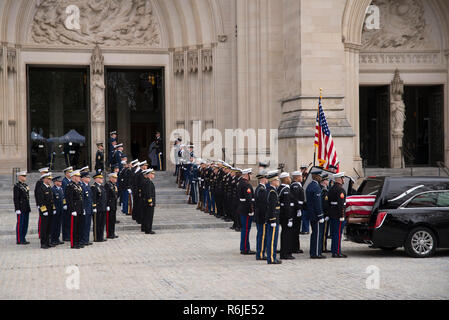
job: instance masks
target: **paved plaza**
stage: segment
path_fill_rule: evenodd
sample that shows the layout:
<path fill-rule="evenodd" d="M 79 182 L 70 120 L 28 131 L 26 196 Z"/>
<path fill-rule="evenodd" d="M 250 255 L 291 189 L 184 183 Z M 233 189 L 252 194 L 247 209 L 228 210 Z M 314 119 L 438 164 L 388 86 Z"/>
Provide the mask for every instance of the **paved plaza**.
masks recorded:
<path fill-rule="evenodd" d="M 349 255 L 349 259 L 310 260 L 307 254 L 296 255 L 296 260 L 283 261 L 283 265 L 268 265 L 264 262 L 256 261 L 254 256 L 243 256 L 238 252 L 240 234 L 226 228 L 174 229 L 161 230 L 155 235 L 147 235 L 131 230 L 119 232 L 119 238 L 78 250 L 70 250 L 67 244 L 48 250 L 40 250 L 36 234 L 29 237 L 30 246 L 16 246 L 13 235 L 0 235 L 0 299 L 204 299 L 208 300 L 221 299 L 231 300 L 290 299 L 449 299 L 449 250 L 439 251 L 433 259 L 413 259 L 406 256 L 404 251 L 384 252 L 348 242 L 343 243 L 344 252 Z M 376 266 L 379 271 L 379 289 L 368 290 L 366 283 L 370 274 L 366 273 L 368 266 Z M 73 286 L 74 273 L 70 266 L 76 266 L 79 271 L 79 289 Z M 302 248 L 308 251 L 308 236 L 302 236 Z M 251 244 L 255 243 L 254 228 L 251 233 Z"/>

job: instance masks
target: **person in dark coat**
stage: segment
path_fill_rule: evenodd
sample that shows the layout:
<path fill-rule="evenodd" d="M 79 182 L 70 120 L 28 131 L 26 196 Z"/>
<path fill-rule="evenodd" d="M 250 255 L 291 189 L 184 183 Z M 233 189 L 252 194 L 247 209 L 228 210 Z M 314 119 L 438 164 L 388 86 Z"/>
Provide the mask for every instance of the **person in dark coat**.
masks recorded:
<path fill-rule="evenodd" d="M 51 184 L 52 178 L 51 173 L 47 173 L 41 176 L 41 183 L 37 184 L 36 190 L 35 191 L 36 203 L 39 209 L 40 223 L 40 229 L 41 249 L 47 249 L 54 246 L 50 242 L 50 235 L 51 221 L 52 215 L 54 215 L 56 211 L 53 201 L 53 195 L 51 189 Z"/>
<path fill-rule="evenodd" d="M 84 218 L 84 222 L 82 226 L 81 237 L 81 244 L 85 246 L 93 245 L 89 240 L 91 226 L 92 222 L 93 206 L 93 197 L 92 190 L 90 186 L 90 177 L 88 172 L 82 172 L 81 175 L 81 185 L 83 192 L 83 200 Z"/>
<path fill-rule="evenodd" d="M 95 171 L 100 173 L 104 171 L 105 167 L 104 160 L 104 148 L 103 143 L 97 143 L 97 151 L 95 161 Z"/>
<path fill-rule="evenodd" d="M 102 174 L 98 173 L 93 177 L 94 183 L 91 188 L 92 192 L 92 203 L 93 213 L 92 217 L 93 225 L 93 234 L 94 242 L 101 242 L 106 241 L 104 238 L 104 230 L 106 218 L 107 204 L 106 191 L 103 185 L 104 178 Z"/>
<path fill-rule="evenodd" d="M 292 245 L 292 252 L 299 254 L 304 252 L 300 248 L 300 234 L 302 218 L 302 211 L 304 207 L 305 199 L 305 194 L 304 190 L 302 186 L 302 174 L 300 171 L 296 171 L 291 174 L 293 181 L 290 186 L 291 194 L 293 199 L 294 205 L 293 230 Z"/>
<path fill-rule="evenodd" d="M 255 254 L 255 252 L 250 250 L 250 244 L 249 239 L 251 226 L 254 214 L 254 192 L 252 187 L 249 183 L 251 171 L 251 169 L 242 170 L 242 178 L 240 182 L 237 190 L 237 194 L 239 201 L 237 212 L 239 215 L 241 223 L 241 232 L 240 253 L 246 255 Z"/>
<path fill-rule="evenodd" d="M 328 201 L 329 183 L 329 178 L 328 174 L 323 172 L 321 175 L 322 179 L 321 183 L 320 181 L 320 186 L 322 190 L 322 205 L 325 222 L 324 221 L 323 231 L 323 235 L 322 252 L 325 253 L 331 252 L 327 249 L 327 244 L 329 236 L 330 225 L 328 213 L 329 205 Z"/>
<path fill-rule="evenodd" d="M 63 209 L 66 204 L 63 188 L 62 190 L 62 177 L 58 176 L 53 179 L 53 188 L 52 186 L 53 199 L 56 210 L 56 214 L 52 217 L 51 234 L 51 244 L 56 246 L 57 245 L 64 244 L 64 242 L 60 241 L 61 229 L 63 214 L 64 210 Z"/>
<path fill-rule="evenodd" d="M 268 202 L 268 194 L 266 185 L 268 181 L 266 178 L 266 172 L 263 168 L 257 176 L 259 183 L 254 192 L 255 202 L 255 220 L 257 228 L 257 232 L 256 255 L 256 260 L 266 260 L 266 221 L 265 221 Z"/>
<path fill-rule="evenodd" d="M 148 169 L 143 172 L 145 178 L 143 183 L 142 192 L 142 225 L 144 234 L 156 234 L 152 229 L 154 213 L 154 211 L 156 204 L 156 198 L 155 187 L 152 181 L 155 176 L 154 169 Z"/>
<path fill-rule="evenodd" d="M 280 257 L 282 260 L 287 259 L 287 260 L 296 259 L 292 255 L 293 230 L 294 204 L 294 200 L 291 194 L 290 187 L 291 182 L 290 175 L 286 172 L 282 172 L 279 177 L 281 181 L 281 185 L 278 189 L 278 193 L 280 205 L 280 223 L 282 227 L 281 236 L 281 246 Z"/>
<path fill-rule="evenodd" d="M 270 184 L 267 188 L 268 198 L 266 214 L 266 218 L 265 219 L 267 227 L 267 264 L 280 264 L 283 262 L 276 258 L 278 239 L 280 216 L 280 205 L 277 190 L 280 184 L 278 175 L 278 171 L 270 171 L 267 175 L 267 179 Z"/>
<path fill-rule="evenodd" d="M 119 237 L 115 233 L 116 215 L 118 195 L 118 190 L 116 184 L 118 178 L 116 173 L 110 173 L 109 176 L 109 181 L 105 184 L 106 196 L 106 202 L 107 206 L 106 211 L 106 235 L 108 239 L 114 239 Z"/>
<path fill-rule="evenodd" d="M 322 255 L 322 244 L 323 232 L 324 216 L 322 206 L 321 189 L 319 185 L 322 178 L 321 177 L 322 170 L 317 169 L 313 169 L 312 173 L 311 171 L 313 181 L 309 184 L 306 190 L 307 205 L 307 209 L 309 217 L 312 230 L 310 241 L 310 257 L 313 259 L 322 259 L 327 258 Z"/>
<path fill-rule="evenodd" d="M 26 236 L 28 229 L 29 219 L 29 215 L 31 211 L 29 197 L 29 187 L 26 183 L 27 178 L 27 174 L 26 170 L 21 172 L 17 173 L 18 178 L 18 182 L 14 185 L 13 192 L 13 196 L 15 211 L 17 217 L 16 232 L 16 245 L 27 245 L 30 243 L 26 240 Z"/>
<path fill-rule="evenodd" d="M 343 187 L 344 180 L 344 172 L 342 172 L 334 175 L 334 184 L 329 191 L 328 199 L 329 207 L 329 215 L 331 226 L 332 242 L 331 249 L 333 258 L 347 258 L 347 256 L 341 252 L 341 243 L 342 235 L 345 224 L 346 193 Z"/>
<path fill-rule="evenodd" d="M 63 241 L 65 241 L 69 242 L 70 240 L 71 217 L 70 211 L 69 213 L 67 209 L 67 205 L 66 202 L 63 206 L 62 221 L 62 237 Z M 62 188 L 64 195 L 64 200 L 67 186 L 71 183 L 71 178 L 70 176 L 73 171 L 73 167 L 69 167 L 63 170 L 65 176 L 62 181 Z"/>
<path fill-rule="evenodd" d="M 83 196 L 83 190 L 80 184 L 81 178 L 81 174 L 79 170 L 71 172 L 71 183 L 67 186 L 65 195 L 67 204 L 68 210 L 71 216 L 71 228 L 70 233 L 71 249 L 79 249 L 84 247 L 81 243 L 81 235 L 84 219 Z"/>

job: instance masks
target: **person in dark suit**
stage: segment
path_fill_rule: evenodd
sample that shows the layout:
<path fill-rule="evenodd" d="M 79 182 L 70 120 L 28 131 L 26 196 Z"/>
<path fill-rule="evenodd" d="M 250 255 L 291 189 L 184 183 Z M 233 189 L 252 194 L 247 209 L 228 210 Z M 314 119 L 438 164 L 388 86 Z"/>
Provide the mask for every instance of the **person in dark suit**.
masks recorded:
<path fill-rule="evenodd" d="M 52 215 L 56 214 L 56 209 L 53 202 L 53 195 L 51 189 L 51 184 L 52 178 L 51 173 L 47 173 L 41 176 L 41 183 L 37 184 L 36 190 L 35 191 L 36 203 L 39 209 L 40 223 L 40 229 L 41 249 L 47 249 L 54 246 L 50 242 L 50 235 L 51 221 Z"/>
<path fill-rule="evenodd" d="M 80 241 L 82 245 L 86 246 L 93 245 L 89 240 L 90 231 L 91 227 L 93 210 L 93 199 L 92 190 L 90 186 L 90 177 L 88 172 L 82 172 L 81 175 L 81 187 L 83 191 L 83 197 L 84 221 L 82 225 L 81 236 Z"/>
<path fill-rule="evenodd" d="M 117 204 L 118 194 L 118 190 L 116 185 L 118 177 L 116 173 L 110 173 L 109 176 L 109 181 L 105 184 L 106 198 L 106 202 L 107 206 L 106 211 L 106 235 L 108 239 L 114 239 L 119 237 L 115 233 L 116 216 Z"/>
<path fill-rule="evenodd" d="M 62 220 L 62 237 L 63 241 L 70 241 L 71 216 L 67 209 L 67 204 L 65 203 L 63 207 Z M 64 195 L 64 199 L 67 186 L 71 183 L 71 178 L 70 176 L 73 171 L 73 167 L 69 167 L 63 170 L 65 176 L 62 181 L 62 188 Z"/>
<path fill-rule="evenodd" d="M 312 227 L 312 231 L 310 239 L 310 257 L 313 259 L 322 259 L 327 258 L 322 255 L 322 244 L 323 232 L 324 216 L 322 206 L 321 189 L 319 185 L 322 178 L 321 177 L 322 170 L 315 169 L 311 172 L 313 181 L 309 184 L 306 190 L 307 206 L 308 213 L 311 227 Z"/>
<path fill-rule="evenodd" d="M 26 170 L 21 172 L 17 173 L 18 178 L 18 182 L 14 185 L 13 192 L 13 196 L 15 211 L 17 217 L 16 234 L 16 245 L 27 245 L 30 243 L 26 239 L 26 235 L 28 230 L 29 216 L 31 211 L 29 199 L 29 188 L 26 182 L 27 178 L 27 174 Z"/>
<path fill-rule="evenodd" d="M 252 186 L 249 184 L 250 176 L 252 169 L 246 169 L 242 171 L 242 178 L 238 186 L 237 190 L 237 194 L 239 201 L 237 212 L 240 218 L 242 228 L 241 229 L 241 233 L 240 250 L 241 254 L 246 255 L 255 254 L 255 252 L 250 250 L 250 244 L 249 239 L 251 226 L 254 214 L 254 192 Z"/>
<path fill-rule="evenodd" d="M 281 243 L 280 258 L 283 260 L 290 260 L 295 259 L 292 254 L 293 230 L 293 220 L 294 200 L 291 193 L 290 188 L 291 181 L 290 176 L 287 172 L 282 172 L 279 176 L 281 183 L 278 189 L 278 193 L 280 205 L 280 223 L 282 227 L 281 236 Z"/>
<path fill-rule="evenodd" d="M 305 197 L 305 193 L 301 183 L 302 183 L 302 173 L 299 171 L 295 171 L 291 173 L 293 181 L 290 186 L 291 194 L 293 198 L 294 206 L 293 229 L 292 245 L 292 249 L 293 253 L 298 253 L 300 254 L 304 252 L 300 248 L 300 234 L 302 218 L 302 211 L 304 207 Z"/>
<path fill-rule="evenodd" d="M 57 245 L 64 244 L 64 242 L 60 240 L 62 219 L 64 210 L 63 209 L 66 204 L 63 188 L 62 190 L 62 177 L 58 176 L 58 177 L 53 178 L 53 188 L 52 186 L 53 199 L 56 210 L 56 214 L 52 216 L 51 233 L 51 244 L 56 246 Z"/>
<path fill-rule="evenodd" d="M 278 171 L 271 171 L 267 173 L 267 179 L 270 184 L 267 188 L 268 196 L 268 200 L 266 214 L 266 219 L 265 217 L 267 232 L 267 264 L 280 264 L 283 262 L 276 258 L 278 239 L 280 216 L 280 205 L 277 190 L 280 184 L 278 173 Z"/>
<path fill-rule="evenodd" d="M 105 167 L 104 160 L 104 148 L 103 143 L 97 143 L 97 151 L 95 161 L 95 171 L 100 173 L 104 171 Z"/>
<path fill-rule="evenodd" d="M 93 234 L 94 242 L 101 242 L 106 241 L 104 238 L 104 229 L 106 217 L 107 205 L 106 191 L 103 185 L 104 178 L 101 173 L 97 173 L 93 178 L 95 182 L 91 188 L 92 192 L 92 206 Z"/>
<path fill-rule="evenodd" d="M 255 220 L 257 228 L 257 232 L 256 255 L 256 260 L 266 260 L 266 220 L 265 222 L 268 199 L 268 194 L 266 185 L 268 181 L 266 177 L 267 172 L 263 168 L 257 176 L 259 183 L 255 190 L 254 194 L 255 198 Z"/>
<path fill-rule="evenodd" d="M 346 193 L 343 187 L 344 180 L 344 172 L 342 172 L 334 175 L 334 183 L 332 187 L 329 191 L 328 199 L 329 207 L 329 214 L 331 227 L 332 241 L 331 249 L 333 258 L 347 258 L 347 256 L 341 252 L 341 238 L 345 224 Z"/>
<path fill-rule="evenodd" d="M 71 249 L 79 249 L 84 247 L 81 243 L 81 234 L 84 220 L 83 195 L 83 190 L 80 184 L 81 178 L 81 174 L 79 170 L 71 172 L 71 183 L 67 186 L 65 195 L 67 203 L 68 211 L 71 216 L 71 229 L 70 233 Z"/>
<path fill-rule="evenodd" d="M 153 169 L 148 169 L 143 172 L 145 178 L 142 187 L 142 225 L 144 234 L 156 234 L 152 229 L 154 213 L 154 211 L 156 204 L 156 198 L 155 187 L 152 181 L 154 178 L 155 174 Z"/>

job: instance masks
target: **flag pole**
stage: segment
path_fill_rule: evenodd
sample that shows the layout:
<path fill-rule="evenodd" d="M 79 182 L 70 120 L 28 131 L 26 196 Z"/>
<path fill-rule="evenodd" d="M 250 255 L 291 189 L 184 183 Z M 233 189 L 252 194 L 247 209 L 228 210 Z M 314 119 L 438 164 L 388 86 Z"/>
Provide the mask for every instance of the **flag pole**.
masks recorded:
<path fill-rule="evenodd" d="M 314 145 L 314 155 L 313 164 L 314 168 L 316 164 L 316 155 L 317 147 L 315 143 Z M 322 97 L 322 93 L 323 89 L 321 87 L 320 89 L 320 98 L 319 98 L 321 101 Z M 317 118 L 319 118 L 319 105 L 318 103 Z"/>

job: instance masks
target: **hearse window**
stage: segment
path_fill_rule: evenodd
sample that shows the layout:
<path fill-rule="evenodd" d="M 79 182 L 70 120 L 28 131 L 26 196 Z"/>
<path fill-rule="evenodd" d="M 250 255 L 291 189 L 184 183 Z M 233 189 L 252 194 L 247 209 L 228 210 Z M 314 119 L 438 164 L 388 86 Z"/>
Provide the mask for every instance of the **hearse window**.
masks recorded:
<path fill-rule="evenodd" d="M 433 192 L 429 193 L 425 193 L 417 196 L 407 205 L 407 208 L 409 208 L 436 207 L 437 206 L 437 202 L 438 194 Z"/>
<path fill-rule="evenodd" d="M 365 180 L 362 184 L 357 191 L 356 195 L 377 195 L 378 192 L 383 185 L 384 180 L 378 180 L 371 179 L 369 180 Z"/>
<path fill-rule="evenodd" d="M 438 195 L 437 206 L 440 207 L 449 207 L 449 191 L 445 191 L 447 192 L 440 192 Z"/>

